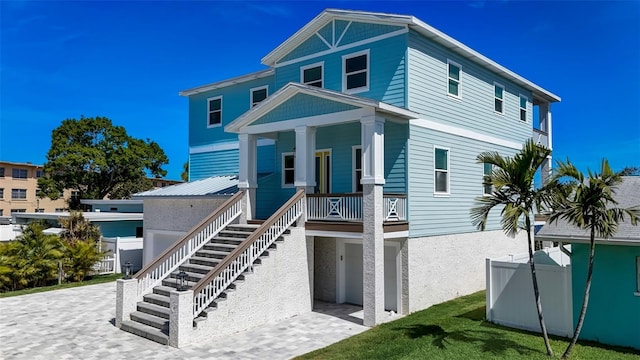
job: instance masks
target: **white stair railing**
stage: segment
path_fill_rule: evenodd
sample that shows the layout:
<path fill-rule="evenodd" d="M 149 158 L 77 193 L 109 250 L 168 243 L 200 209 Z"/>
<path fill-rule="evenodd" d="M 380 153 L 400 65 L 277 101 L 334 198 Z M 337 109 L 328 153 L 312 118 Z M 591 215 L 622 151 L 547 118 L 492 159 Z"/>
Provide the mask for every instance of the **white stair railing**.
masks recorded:
<path fill-rule="evenodd" d="M 255 260 L 266 250 L 305 212 L 305 194 L 303 190 L 299 190 L 295 195 L 257 229 L 232 252 L 228 255 L 194 286 L 193 313 L 194 318 L 198 315 L 232 283 L 240 275 L 245 271 L 251 269 Z"/>
<path fill-rule="evenodd" d="M 383 194 L 383 199 L 384 215 L 385 217 L 384 221 L 406 221 L 406 195 L 402 194 Z"/>
<path fill-rule="evenodd" d="M 134 278 L 138 280 L 138 297 L 145 295 L 158 285 L 188 259 L 241 214 L 241 201 L 243 194 L 242 190 L 230 198 L 209 216 L 197 225 L 187 234 L 177 241 L 154 260 L 137 273 Z"/>

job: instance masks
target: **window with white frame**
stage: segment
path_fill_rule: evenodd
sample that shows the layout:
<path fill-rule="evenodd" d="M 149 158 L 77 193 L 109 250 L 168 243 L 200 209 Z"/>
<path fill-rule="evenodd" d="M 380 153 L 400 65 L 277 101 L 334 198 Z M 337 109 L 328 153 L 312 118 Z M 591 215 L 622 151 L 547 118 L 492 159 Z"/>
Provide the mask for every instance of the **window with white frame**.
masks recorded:
<path fill-rule="evenodd" d="M 447 65 L 448 69 L 448 94 L 455 97 L 461 97 L 461 66 L 458 64 L 448 59 Z"/>
<path fill-rule="evenodd" d="M 208 127 L 220 126 L 222 121 L 222 96 L 208 99 Z"/>
<path fill-rule="evenodd" d="M 352 148 L 353 158 L 352 162 L 353 166 L 353 187 L 352 185 L 353 192 L 363 192 L 363 187 L 361 183 L 362 175 L 362 146 L 355 146 Z"/>
<path fill-rule="evenodd" d="M 449 150 L 444 148 L 440 148 L 436 147 L 434 150 L 434 192 L 437 194 L 449 194 Z"/>
<path fill-rule="evenodd" d="M 350 93 L 355 93 L 369 90 L 369 50 L 365 50 L 360 52 L 343 56 L 343 92 Z"/>
<path fill-rule="evenodd" d="M 493 170 L 493 168 L 492 164 L 488 163 L 483 163 L 483 193 L 484 195 L 488 195 L 492 194 L 493 190 L 493 186 L 485 183 L 485 179 L 492 174 Z"/>
<path fill-rule="evenodd" d="M 301 67 L 301 83 L 312 86 L 322 88 L 323 86 L 323 63 L 318 63 L 309 65 Z"/>
<path fill-rule="evenodd" d="M 26 179 L 27 177 L 27 169 L 12 168 L 12 177 L 15 179 Z"/>
<path fill-rule="evenodd" d="M 12 200 L 25 200 L 27 197 L 27 190 L 25 189 L 12 189 Z"/>
<path fill-rule="evenodd" d="M 250 90 L 251 94 L 251 107 L 255 106 L 260 102 L 266 99 L 268 95 L 268 86 L 261 86 L 263 87 L 254 88 Z"/>
<path fill-rule="evenodd" d="M 494 110 L 495 112 L 500 114 L 504 114 L 504 86 L 501 85 L 497 83 L 494 83 Z"/>
<path fill-rule="evenodd" d="M 294 173 L 295 165 L 295 157 L 294 153 L 282 153 L 282 187 L 291 187 L 294 185 L 295 177 L 295 171 Z"/>
<path fill-rule="evenodd" d="M 524 95 L 520 95 L 519 102 L 520 100 L 520 106 L 519 104 L 520 112 L 520 120 L 526 122 L 527 120 L 527 107 L 528 99 Z"/>

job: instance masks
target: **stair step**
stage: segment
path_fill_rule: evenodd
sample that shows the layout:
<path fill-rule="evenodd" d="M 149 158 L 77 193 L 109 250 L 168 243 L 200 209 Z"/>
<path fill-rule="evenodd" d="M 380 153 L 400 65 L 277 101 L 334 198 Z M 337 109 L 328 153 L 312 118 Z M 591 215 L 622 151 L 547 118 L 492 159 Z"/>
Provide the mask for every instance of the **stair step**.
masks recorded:
<path fill-rule="evenodd" d="M 131 320 L 149 326 L 162 330 L 166 330 L 168 333 L 169 325 L 169 320 L 152 315 L 138 311 L 136 311 L 131 313 Z"/>
<path fill-rule="evenodd" d="M 231 251 L 233 249 L 226 249 L 223 251 L 212 249 L 206 248 L 208 247 L 212 247 L 212 245 L 204 245 L 203 249 L 197 251 L 195 255 L 198 257 L 208 257 L 216 259 L 222 259 L 228 255 Z"/>
<path fill-rule="evenodd" d="M 143 298 L 144 302 L 161 306 L 168 308 L 170 307 L 170 297 L 164 295 L 153 293 L 149 294 L 147 294 L 143 296 Z"/>
<path fill-rule="evenodd" d="M 170 309 L 162 306 L 144 302 L 137 302 L 137 310 L 141 312 L 166 319 L 169 319 L 170 315 Z"/>
<path fill-rule="evenodd" d="M 193 256 L 189 259 L 189 263 L 192 265 L 198 265 L 207 266 L 211 268 L 215 266 L 219 263 L 221 259 L 220 259 L 209 257 Z"/>
<path fill-rule="evenodd" d="M 192 259 L 190 259 L 188 264 L 184 264 L 179 267 L 179 271 L 182 270 L 186 272 L 198 273 L 205 274 L 209 272 L 213 267 L 214 266 L 209 266 L 195 263 L 191 263 Z"/>
<path fill-rule="evenodd" d="M 177 289 L 179 285 L 179 280 L 175 278 L 169 277 L 167 278 L 166 278 L 162 281 L 162 285 L 166 287 L 172 287 L 173 289 Z M 187 289 L 191 289 L 196 283 L 197 282 L 187 280 L 185 283 Z"/>
<path fill-rule="evenodd" d="M 243 238 L 243 239 L 247 237 L 251 234 L 251 232 L 243 231 L 230 230 L 224 229 L 218 233 L 218 236 L 227 237 Z"/>
<path fill-rule="evenodd" d="M 253 224 L 231 224 L 233 225 L 228 225 L 225 229 L 225 230 L 238 231 L 250 233 L 256 230 L 261 225 Z"/>
<path fill-rule="evenodd" d="M 121 324 L 121 329 L 130 333 L 146 338 L 164 345 L 167 345 L 169 340 L 168 331 L 164 331 L 144 324 L 132 321 L 123 321 Z"/>
<path fill-rule="evenodd" d="M 230 252 L 234 250 L 237 246 L 238 244 L 217 243 L 210 242 L 210 243 L 205 244 L 202 248 L 208 250 L 221 251 L 226 251 Z"/>
<path fill-rule="evenodd" d="M 185 279 L 186 281 L 193 282 L 197 282 L 205 276 L 206 274 L 185 271 L 187 277 Z M 177 275 L 180 273 L 177 271 L 170 274 L 170 278 L 172 278 L 177 279 Z"/>
<path fill-rule="evenodd" d="M 210 242 L 206 245 L 226 244 L 230 245 L 234 245 L 236 246 L 243 242 L 246 238 L 235 237 L 217 236 L 210 240 Z"/>
<path fill-rule="evenodd" d="M 153 293 L 156 294 L 165 296 L 169 297 L 171 291 L 175 291 L 177 289 L 176 288 L 168 286 L 164 286 L 160 285 L 153 288 Z"/>

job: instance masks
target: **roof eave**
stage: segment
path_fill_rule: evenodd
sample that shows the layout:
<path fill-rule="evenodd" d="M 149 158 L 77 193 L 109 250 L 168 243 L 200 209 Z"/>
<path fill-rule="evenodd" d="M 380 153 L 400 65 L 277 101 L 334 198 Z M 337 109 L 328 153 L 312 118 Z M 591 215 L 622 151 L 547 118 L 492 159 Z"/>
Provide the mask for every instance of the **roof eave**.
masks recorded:
<path fill-rule="evenodd" d="M 253 80 L 263 78 L 270 76 L 274 74 L 274 69 L 265 69 L 259 71 L 237 77 L 203 85 L 189 89 L 178 92 L 180 96 L 189 96 L 197 94 L 204 92 L 226 87 L 232 85 L 234 85 Z"/>

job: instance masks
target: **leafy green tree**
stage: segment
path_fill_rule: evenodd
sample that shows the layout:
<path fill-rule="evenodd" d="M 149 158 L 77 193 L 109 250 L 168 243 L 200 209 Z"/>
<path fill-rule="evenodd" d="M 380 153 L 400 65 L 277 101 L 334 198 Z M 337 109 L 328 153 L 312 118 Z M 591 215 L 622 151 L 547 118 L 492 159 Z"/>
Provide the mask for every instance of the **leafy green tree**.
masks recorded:
<path fill-rule="evenodd" d="M 186 161 L 183 165 L 183 170 L 181 174 L 181 177 L 182 181 L 187 182 L 188 182 L 189 178 L 189 161 Z"/>
<path fill-rule="evenodd" d="M 618 202 L 614 199 L 615 189 L 623 180 L 621 175 L 612 171 L 606 159 L 601 162 L 600 173 L 592 173 L 589 169 L 587 178 L 570 162 L 559 162 L 554 180 L 559 182 L 563 180 L 567 181 L 558 187 L 549 219 L 550 224 L 561 219 L 578 228 L 589 231 L 590 243 L 589 262 L 581 310 L 572 339 L 562 357 L 565 359 L 569 357 L 581 331 L 588 306 L 593 271 L 595 250 L 595 236 L 606 239 L 611 237 L 616 233 L 619 223 L 627 217 L 633 225 L 637 225 L 637 219 L 640 215 L 640 208 L 625 209 L 617 207 Z"/>
<path fill-rule="evenodd" d="M 101 236 L 99 228 L 91 223 L 83 217 L 82 212 L 70 212 L 69 218 L 60 218 L 60 224 L 65 230 L 61 235 L 64 245 L 64 249 L 65 260 L 64 267 L 66 275 L 70 277 L 72 281 L 83 281 L 86 276 L 97 262 L 101 260 L 105 253 L 98 247 Z"/>
<path fill-rule="evenodd" d="M 68 217 L 59 219 L 60 226 L 65 230 L 61 235 L 62 240 L 66 242 L 85 241 L 90 241 L 97 244 L 100 241 L 101 235 L 100 229 L 84 218 L 82 212 L 76 211 L 71 211 Z"/>
<path fill-rule="evenodd" d="M 534 178 L 536 172 L 551 152 L 548 148 L 538 146 L 530 139 L 520 152 L 513 157 L 504 157 L 496 152 L 483 152 L 477 158 L 478 163 L 492 164 L 492 173 L 484 178 L 484 186 L 492 186 L 492 193 L 475 199 L 477 206 L 471 209 L 471 221 L 480 231 L 485 229 L 490 211 L 497 207 L 501 207 L 501 225 L 506 234 L 513 237 L 521 230 L 525 230 L 527 234 L 529 257 L 536 306 L 541 330 L 548 355 L 552 357 L 553 353 L 550 345 L 543 314 L 534 261 L 533 243 L 531 234 L 532 228 L 531 219 L 534 209 L 539 209 L 544 205 L 549 203 L 549 188 L 554 185 L 550 182 L 538 189 L 534 189 Z"/>
<path fill-rule="evenodd" d="M 47 161 L 44 166 L 45 176 L 39 179 L 38 184 L 43 194 L 52 199 L 57 199 L 65 188 L 79 191 L 78 198 L 93 199 L 101 199 L 107 196 L 114 198 L 128 198 L 132 191 L 151 189 L 150 183 L 144 181 L 149 173 L 154 176 L 163 176 L 167 173 L 161 167 L 168 163 L 168 158 L 158 144 L 148 139 L 142 140 L 129 136 L 123 126 L 114 126 L 108 118 L 102 117 L 88 118 L 82 117 L 78 119 L 65 119 L 57 129 L 53 130 L 51 147 L 47 154 Z"/>

